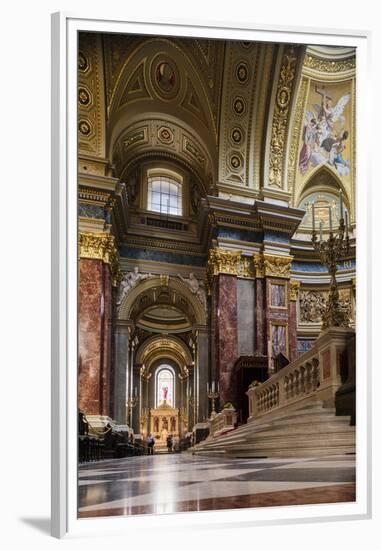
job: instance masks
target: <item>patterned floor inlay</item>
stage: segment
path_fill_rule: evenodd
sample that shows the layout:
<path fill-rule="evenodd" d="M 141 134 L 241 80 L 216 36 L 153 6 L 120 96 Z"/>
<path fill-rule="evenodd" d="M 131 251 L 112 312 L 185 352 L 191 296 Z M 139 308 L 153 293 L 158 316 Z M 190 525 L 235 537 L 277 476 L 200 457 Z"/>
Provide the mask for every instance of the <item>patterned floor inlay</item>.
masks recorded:
<path fill-rule="evenodd" d="M 231 459 L 196 457 L 186 453 L 180 454 L 112 460 L 80 465 L 78 494 L 80 518 L 179 512 L 274 506 L 339 502 L 352 502 L 356 499 L 355 478 L 355 456 L 287 459 Z"/>

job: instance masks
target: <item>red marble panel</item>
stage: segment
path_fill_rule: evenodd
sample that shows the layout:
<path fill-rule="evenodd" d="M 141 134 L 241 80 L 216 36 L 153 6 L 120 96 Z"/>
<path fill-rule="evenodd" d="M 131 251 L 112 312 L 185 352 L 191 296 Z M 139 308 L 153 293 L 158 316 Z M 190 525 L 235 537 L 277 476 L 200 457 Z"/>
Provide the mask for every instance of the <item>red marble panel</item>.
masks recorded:
<path fill-rule="evenodd" d="M 217 301 L 216 321 L 215 332 L 217 356 L 217 366 L 219 375 L 220 391 L 220 406 L 228 402 L 236 403 L 236 382 L 234 372 L 234 364 L 238 357 L 237 315 L 237 277 L 230 275 L 219 274 L 217 282 L 218 287 L 215 291 L 214 297 Z"/>
<path fill-rule="evenodd" d="M 108 267 L 100 260 L 81 259 L 79 271 L 79 306 L 78 310 L 79 330 L 79 362 L 78 375 L 79 393 L 78 397 L 80 409 L 87 414 L 108 414 L 109 396 L 109 371 L 111 350 L 110 346 L 111 332 L 109 325 L 111 318 L 111 281 Z"/>

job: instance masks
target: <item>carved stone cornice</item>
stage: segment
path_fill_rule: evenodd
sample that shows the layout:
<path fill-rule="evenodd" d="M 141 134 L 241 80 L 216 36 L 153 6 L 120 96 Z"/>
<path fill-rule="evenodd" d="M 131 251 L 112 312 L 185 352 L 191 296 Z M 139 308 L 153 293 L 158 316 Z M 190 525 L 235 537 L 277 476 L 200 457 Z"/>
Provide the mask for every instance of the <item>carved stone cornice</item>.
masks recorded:
<path fill-rule="evenodd" d="M 290 269 L 293 257 L 287 256 L 274 255 L 266 253 L 263 253 L 263 268 L 265 277 L 290 278 Z"/>
<path fill-rule="evenodd" d="M 219 274 L 238 275 L 241 257 L 241 251 L 232 251 L 226 250 L 219 248 L 214 248 L 209 251 L 208 266 L 208 271 L 211 276 L 214 276 Z"/>
<path fill-rule="evenodd" d="M 287 133 L 289 119 L 289 115 L 298 57 L 298 48 L 294 45 L 287 45 L 284 50 L 282 58 L 278 84 L 275 97 L 274 112 L 272 122 L 269 161 L 269 180 L 268 185 L 271 187 L 276 187 L 280 189 L 283 187 L 282 179 L 284 159 L 286 149 Z"/>
<path fill-rule="evenodd" d="M 79 258 L 94 259 L 100 260 L 104 263 L 110 266 L 110 269 L 112 277 L 112 286 L 118 286 L 120 280 L 119 255 L 114 236 L 106 233 L 91 233 L 79 232 Z"/>
<path fill-rule="evenodd" d="M 356 67 L 356 57 L 354 56 L 347 59 L 341 60 L 322 59 L 311 55 L 306 55 L 304 62 L 304 66 L 310 69 L 323 73 L 336 73 L 346 71 L 354 70 Z"/>
<path fill-rule="evenodd" d="M 290 301 L 297 301 L 298 299 L 299 291 L 301 282 L 297 280 L 290 280 Z"/>

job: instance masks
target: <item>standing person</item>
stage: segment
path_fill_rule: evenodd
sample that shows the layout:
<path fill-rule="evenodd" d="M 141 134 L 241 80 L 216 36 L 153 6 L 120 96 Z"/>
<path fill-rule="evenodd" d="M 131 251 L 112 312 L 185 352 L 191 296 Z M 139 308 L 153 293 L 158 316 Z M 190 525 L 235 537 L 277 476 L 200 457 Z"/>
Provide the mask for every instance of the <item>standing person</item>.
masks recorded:
<path fill-rule="evenodd" d="M 150 433 L 147 439 L 148 455 L 153 455 L 154 453 L 154 447 L 155 441 L 153 435 Z"/>
<path fill-rule="evenodd" d="M 172 436 L 170 433 L 167 437 L 166 444 L 167 442 L 167 448 L 168 452 L 172 452 L 173 441 Z"/>

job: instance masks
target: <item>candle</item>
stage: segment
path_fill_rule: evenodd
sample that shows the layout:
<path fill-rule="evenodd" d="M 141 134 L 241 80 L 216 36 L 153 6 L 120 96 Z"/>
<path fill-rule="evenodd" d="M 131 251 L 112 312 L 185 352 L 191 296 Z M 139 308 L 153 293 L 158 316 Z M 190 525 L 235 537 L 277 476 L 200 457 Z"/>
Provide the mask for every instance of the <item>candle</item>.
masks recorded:
<path fill-rule="evenodd" d="M 343 197 L 341 189 L 340 191 L 340 220 L 344 219 L 343 218 Z"/>
<path fill-rule="evenodd" d="M 217 392 L 219 393 L 220 384 L 218 380 L 217 385 Z"/>
<path fill-rule="evenodd" d="M 209 382 L 207 382 L 207 393 L 209 394 L 210 393 L 209 388 Z"/>
<path fill-rule="evenodd" d="M 215 388 L 215 382 L 213 379 L 212 384 L 212 391 L 214 394 Z"/>
<path fill-rule="evenodd" d="M 135 398 L 137 395 L 137 388 L 135 385 Z"/>
<path fill-rule="evenodd" d="M 330 205 L 329 210 L 329 227 L 331 233 L 332 231 L 332 210 Z"/>
<path fill-rule="evenodd" d="M 313 202 L 312 204 L 312 220 L 313 232 L 315 232 L 315 207 Z"/>
<path fill-rule="evenodd" d="M 323 239 L 323 224 L 321 220 L 319 225 L 320 229 L 320 241 L 324 240 Z"/>

